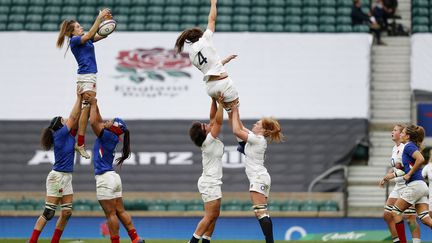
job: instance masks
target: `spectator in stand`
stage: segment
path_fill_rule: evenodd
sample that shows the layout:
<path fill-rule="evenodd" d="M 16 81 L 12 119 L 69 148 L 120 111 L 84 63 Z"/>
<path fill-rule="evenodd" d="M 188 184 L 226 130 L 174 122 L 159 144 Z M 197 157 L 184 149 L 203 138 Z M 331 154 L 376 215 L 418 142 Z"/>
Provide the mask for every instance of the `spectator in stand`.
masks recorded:
<path fill-rule="evenodd" d="M 388 18 L 389 16 L 387 12 L 388 11 L 386 7 L 384 5 L 382 0 L 376 0 L 372 5 L 372 15 L 376 20 L 376 22 L 380 25 L 381 29 L 386 30 L 388 29 Z"/>
<path fill-rule="evenodd" d="M 388 18 L 390 18 L 394 17 L 398 6 L 398 1 L 396 0 L 383 0 L 383 4 L 385 8 Z"/>
<path fill-rule="evenodd" d="M 371 32 L 375 33 L 376 43 L 379 45 L 385 45 L 385 44 L 381 39 L 381 27 L 370 13 L 368 14 L 364 13 L 361 8 L 361 0 L 354 0 L 354 4 L 352 8 L 351 14 L 352 24 L 355 25 L 362 25 L 367 24 L 370 28 Z"/>

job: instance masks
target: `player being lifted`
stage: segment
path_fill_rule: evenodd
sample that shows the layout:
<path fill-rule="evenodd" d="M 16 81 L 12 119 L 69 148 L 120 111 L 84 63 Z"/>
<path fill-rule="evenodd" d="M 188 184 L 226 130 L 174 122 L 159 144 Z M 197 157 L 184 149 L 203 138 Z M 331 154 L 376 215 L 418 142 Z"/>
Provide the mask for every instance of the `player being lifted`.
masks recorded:
<path fill-rule="evenodd" d="M 217 12 L 217 0 L 211 0 L 210 12 L 209 12 L 207 29 L 204 33 L 200 28 L 196 27 L 184 30 L 176 40 L 175 48 L 178 53 L 182 52 L 185 42 L 191 44 L 189 56 L 194 66 L 204 74 L 204 79 L 208 95 L 213 98 L 217 99 L 219 94 L 224 94 L 224 106 L 227 111 L 229 111 L 232 105 L 238 105 L 238 93 L 234 86 L 225 69 L 224 65 L 237 56 L 232 54 L 223 60 L 221 60 L 213 43 L 213 35 L 215 31 Z"/>

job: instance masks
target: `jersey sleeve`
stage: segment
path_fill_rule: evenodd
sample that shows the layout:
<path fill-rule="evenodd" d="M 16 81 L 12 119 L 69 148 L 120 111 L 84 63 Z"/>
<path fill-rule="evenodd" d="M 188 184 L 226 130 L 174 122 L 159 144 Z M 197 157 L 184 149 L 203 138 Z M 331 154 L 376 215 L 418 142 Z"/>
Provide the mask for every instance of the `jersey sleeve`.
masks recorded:
<path fill-rule="evenodd" d="M 428 171 L 430 168 L 430 164 L 428 163 L 424 168 L 423 166 L 422 173 L 423 178 L 427 178 L 428 176 Z"/>
<path fill-rule="evenodd" d="M 209 40 L 212 38 L 213 34 L 213 33 L 210 29 L 206 29 L 206 30 L 203 34 L 202 38 Z"/>
<path fill-rule="evenodd" d="M 411 157 L 412 157 L 413 153 L 418 150 L 416 146 L 415 146 L 411 143 L 406 145 L 405 145 L 404 149 L 404 153 L 405 153 Z"/>
<path fill-rule="evenodd" d="M 247 142 L 248 143 L 255 144 L 260 143 L 262 138 L 259 137 L 253 133 L 248 133 Z"/>
<path fill-rule="evenodd" d="M 81 36 L 73 36 L 70 40 L 70 44 L 71 48 L 76 46 L 81 45 Z"/>

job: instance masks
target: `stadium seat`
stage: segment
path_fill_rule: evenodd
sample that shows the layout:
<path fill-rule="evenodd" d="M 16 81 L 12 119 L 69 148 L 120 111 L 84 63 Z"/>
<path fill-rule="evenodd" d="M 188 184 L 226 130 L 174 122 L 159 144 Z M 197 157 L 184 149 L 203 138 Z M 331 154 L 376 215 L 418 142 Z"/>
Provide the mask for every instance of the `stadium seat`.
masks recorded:
<path fill-rule="evenodd" d="M 229 7 L 233 6 L 233 1 L 231 0 L 219 0 L 218 3 L 219 6 L 231 6 Z"/>
<path fill-rule="evenodd" d="M 9 15 L 8 21 L 10 22 L 21 23 L 25 22 L 25 15 L 19 14 L 13 14 Z"/>
<path fill-rule="evenodd" d="M 162 6 L 149 6 L 147 9 L 147 13 L 150 14 L 156 14 L 160 15 L 163 14 L 164 10 Z"/>
<path fill-rule="evenodd" d="M 68 0 L 64 2 L 63 6 L 80 6 L 81 2 L 80 0 Z"/>
<path fill-rule="evenodd" d="M 270 200 L 268 203 L 268 210 L 271 211 L 280 211 L 281 209 L 282 202 L 278 201 Z"/>
<path fill-rule="evenodd" d="M 166 7 L 167 6 L 181 6 L 182 4 L 182 0 L 165 0 Z"/>
<path fill-rule="evenodd" d="M 148 5 L 153 6 L 164 6 L 166 2 L 164 1 L 166 0 L 148 0 Z"/>
<path fill-rule="evenodd" d="M 248 24 L 250 20 L 250 19 L 248 15 L 234 15 L 232 20 L 233 24 Z"/>
<path fill-rule="evenodd" d="M 167 210 L 166 205 L 152 204 L 151 203 L 148 207 L 148 211 L 165 211 Z"/>
<path fill-rule="evenodd" d="M 264 26 L 267 22 L 267 20 L 266 16 L 258 15 L 252 15 L 250 19 L 250 23 L 253 24 L 264 24 Z"/>
<path fill-rule="evenodd" d="M 318 22 L 318 17 L 316 16 L 303 16 L 302 19 L 302 24 L 305 25 L 314 25 L 318 24 L 319 20 Z"/>
<path fill-rule="evenodd" d="M 301 25 L 299 24 L 286 24 L 284 28 L 285 31 L 288 32 L 301 32 Z"/>
<path fill-rule="evenodd" d="M 249 31 L 249 25 L 245 23 L 234 23 L 232 26 L 232 31 L 240 32 L 244 32 Z"/>
<path fill-rule="evenodd" d="M 351 18 L 347 16 L 337 16 L 336 20 L 336 24 L 339 25 L 351 25 Z"/>
<path fill-rule="evenodd" d="M 300 0 L 290 0 L 286 2 L 286 6 L 291 7 L 301 7 L 302 5 L 302 1 Z"/>
<path fill-rule="evenodd" d="M 335 25 L 329 24 L 325 24 L 321 25 L 321 23 L 318 28 L 319 32 L 323 32 L 330 33 L 336 32 L 336 28 Z"/>
<path fill-rule="evenodd" d="M 28 0 L 13 0 L 13 5 L 17 5 L 26 6 L 30 3 L 29 2 Z"/>
<path fill-rule="evenodd" d="M 79 9 L 79 14 L 89 14 L 93 15 L 93 17 L 95 20 L 98 12 L 97 8 L 96 8 L 92 6 L 81 6 Z M 114 17 L 118 16 L 117 15 L 117 13 L 114 13 Z"/>
<path fill-rule="evenodd" d="M 42 6 L 29 6 L 27 10 L 27 13 L 30 14 L 37 14 L 42 15 L 44 12 L 44 7 Z"/>
<path fill-rule="evenodd" d="M 412 21 L 413 25 L 428 25 L 429 23 L 429 19 L 428 17 L 420 16 L 413 16 Z"/>
<path fill-rule="evenodd" d="M 136 6 L 130 9 L 130 14 L 131 16 L 138 15 L 145 15 L 146 13 L 146 7 L 142 6 Z M 115 14 L 114 17 L 115 19 Z"/>
<path fill-rule="evenodd" d="M 285 202 L 282 202 L 281 204 L 281 208 L 280 206 L 281 211 L 299 211 L 300 203 L 298 201 L 294 200 L 289 200 Z"/>
<path fill-rule="evenodd" d="M 181 10 L 182 14 L 192 15 L 196 16 L 196 14 L 199 10 L 200 9 L 196 6 L 184 6 Z M 220 14 L 219 12 L 218 15 Z M 219 19 L 219 16 L 218 17 Z"/>
<path fill-rule="evenodd" d="M 36 208 L 34 208 L 33 204 L 20 203 L 16 205 L 16 210 L 21 211 L 32 211 Z"/>
<path fill-rule="evenodd" d="M 320 0 L 320 6 L 323 7 L 333 7 L 337 6 L 336 0 Z"/>
<path fill-rule="evenodd" d="M 163 17 L 163 21 L 164 25 L 168 23 L 173 23 L 178 24 L 180 21 L 180 15 L 164 15 Z"/>
<path fill-rule="evenodd" d="M 178 23 L 164 23 L 162 26 L 162 30 L 167 31 L 180 31 L 180 27 Z"/>
<path fill-rule="evenodd" d="M 45 7 L 45 11 L 44 14 L 59 14 L 61 11 L 61 7 L 59 6 L 51 6 L 49 5 Z"/>
<path fill-rule="evenodd" d="M 352 7 L 353 3 L 353 1 L 351 0 L 337 0 L 337 6 L 340 7 Z"/>
<path fill-rule="evenodd" d="M 268 5 L 268 0 L 251 0 L 250 5 L 250 6 L 267 7 Z"/>
<path fill-rule="evenodd" d="M 11 5 L 10 12 L 12 14 L 22 14 L 22 15 L 26 14 L 27 10 L 27 7 L 25 6 L 19 6 L 13 5 L 12 7 Z"/>
<path fill-rule="evenodd" d="M 115 7 L 113 11 L 117 14 L 124 14 L 126 15 L 130 14 L 130 9 L 131 9 L 130 7 L 122 6 L 117 6 L 119 7 Z"/>
<path fill-rule="evenodd" d="M 6 31 L 7 30 L 7 26 L 6 22 L 0 22 L 0 31 Z"/>
<path fill-rule="evenodd" d="M 222 210 L 227 211 L 242 211 L 243 209 L 243 202 L 236 200 L 229 200 L 231 201 L 222 202 Z"/>
<path fill-rule="evenodd" d="M 275 15 L 277 16 L 269 16 L 268 19 L 268 24 L 282 24 L 286 21 L 284 21 L 284 17 L 283 16 L 279 16 Z"/>
<path fill-rule="evenodd" d="M 132 6 L 136 7 L 141 6 L 145 6 L 149 5 L 149 0 L 132 0 Z"/>
<path fill-rule="evenodd" d="M 412 0 L 412 6 L 415 8 L 419 7 L 424 8 L 428 8 L 429 6 L 429 1 L 427 0 Z"/>
<path fill-rule="evenodd" d="M 347 25 L 343 24 L 345 25 L 338 24 L 336 27 L 336 31 L 339 32 L 343 33 L 346 32 L 351 32 L 353 31 L 352 28 L 351 24 Z"/>
<path fill-rule="evenodd" d="M 98 0 L 80 0 L 80 4 L 78 5 L 83 6 L 85 5 L 95 7 L 98 5 Z"/>
<path fill-rule="evenodd" d="M 307 8 L 303 8 L 302 11 L 303 16 L 308 15 L 313 16 L 317 16 L 319 12 L 318 8 L 316 7 L 305 7 Z"/>
<path fill-rule="evenodd" d="M 354 25 L 353 27 L 353 31 L 356 32 L 369 32 L 369 26 L 367 25 Z"/>
<path fill-rule="evenodd" d="M 145 26 L 145 30 L 150 31 L 158 31 L 162 30 L 162 24 L 158 23 L 147 23 Z"/>
<path fill-rule="evenodd" d="M 58 15 L 52 14 L 48 14 L 43 16 L 43 21 L 46 22 L 55 23 L 59 23 L 60 21 L 60 16 Z"/>
<path fill-rule="evenodd" d="M 166 8 L 165 6 L 164 13 L 165 15 L 169 14 L 170 15 L 180 15 L 181 11 L 181 8 L 178 6 L 167 6 Z"/>
<path fill-rule="evenodd" d="M 324 7 L 319 9 L 319 14 L 322 16 L 332 16 L 336 15 L 336 8 L 330 7 Z"/>
<path fill-rule="evenodd" d="M 15 211 L 16 209 L 15 205 L 11 204 L 2 204 L 4 205 L 0 205 L 0 211 Z"/>
<path fill-rule="evenodd" d="M 7 22 L 8 18 L 7 14 L 0 14 L 0 23 L 6 23 Z"/>
<path fill-rule="evenodd" d="M 63 4 L 63 0 L 46 0 L 46 6 L 61 6 Z"/>
<path fill-rule="evenodd" d="M 412 28 L 412 32 L 415 33 L 422 33 L 429 32 L 429 26 L 427 25 L 414 25 Z"/>
<path fill-rule="evenodd" d="M 2 15 L 6 15 L 6 18 L 8 13 L 9 15 L 9 6 L 1 6 L 0 4 L 0 14 Z M 43 7 L 42 10 L 43 12 Z"/>
<path fill-rule="evenodd" d="M 288 8 L 285 10 L 284 8 L 278 7 L 269 7 L 268 10 L 268 14 L 269 16 L 276 15 L 280 15 L 282 16 L 286 14 L 301 14 L 301 8 Z M 292 11 L 287 11 L 290 10 Z M 294 10 L 291 10 L 292 9 Z"/>
<path fill-rule="evenodd" d="M 78 7 L 76 6 L 64 6 L 62 9 L 62 13 L 65 14 L 77 14 L 78 12 Z"/>
<path fill-rule="evenodd" d="M 42 22 L 42 15 L 36 14 L 29 14 L 27 15 L 26 16 L 26 21 L 29 22 Z M 1 18 L 0 20 L 1 22 Z"/>
<path fill-rule="evenodd" d="M 267 15 L 267 8 L 263 7 L 252 7 L 250 12 L 251 12 L 252 15 Z"/>
<path fill-rule="evenodd" d="M 412 9 L 412 16 L 427 16 L 425 17 L 429 16 L 429 10 L 430 9 L 426 8 L 417 7 Z"/>
<path fill-rule="evenodd" d="M 108 8 L 112 8 L 116 6 L 115 4 L 115 0 L 98 0 L 98 1 L 97 5 L 101 7 L 101 8 L 105 7 Z"/>
<path fill-rule="evenodd" d="M 269 0 L 268 2 L 268 6 L 281 7 L 285 7 L 286 3 L 286 1 L 284 0 Z M 287 0 L 287 2 L 290 1 L 299 1 L 297 0 Z"/>
<path fill-rule="evenodd" d="M 303 0 L 302 2 L 304 7 L 316 7 L 320 6 L 319 4 L 319 0 Z"/>
<path fill-rule="evenodd" d="M 218 16 L 217 25 L 220 23 L 231 23 L 232 21 L 232 16 L 230 15 L 220 15 L 222 16 Z M 205 22 L 204 19 L 201 19 L 201 21 Z"/>
<path fill-rule="evenodd" d="M 183 0 L 183 5 L 190 6 L 198 6 L 200 3 L 200 1 L 198 0 Z"/>
<path fill-rule="evenodd" d="M 61 17 L 62 20 L 67 19 L 77 19 L 77 15 L 75 14 L 62 14 Z"/>
<path fill-rule="evenodd" d="M 83 204 L 74 204 L 73 206 L 73 210 L 76 211 L 90 211 L 92 210 L 92 206 L 91 205 Z"/>
<path fill-rule="evenodd" d="M 336 20 L 334 16 L 320 16 L 319 19 L 319 24 L 322 25 L 334 25 L 336 22 Z"/>
<path fill-rule="evenodd" d="M 237 15 L 250 15 L 251 11 L 249 7 L 245 7 L 239 6 L 241 7 L 235 7 L 234 10 L 234 14 Z"/>
<path fill-rule="evenodd" d="M 263 23 L 259 24 L 258 23 L 256 24 L 251 24 L 250 27 L 250 31 L 255 32 L 265 32 L 267 31 L 267 27 L 266 24 L 261 24 Z"/>
<path fill-rule="evenodd" d="M 138 23 L 161 23 L 163 19 L 163 16 L 161 15 L 148 15 L 146 16 L 132 16 L 130 17 L 130 21 Z M 146 18 L 146 22 L 142 20 L 142 19 Z"/>
<path fill-rule="evenodd" d="M 316 201 L 310 200 L 308 200 L 304 202 L 300 205 L 300 211 L 319 211 L 318 203 Z"/>
<path fill-rule="evenodd" d="M 198 21 L 197 16 L 193 15 L 181 15 L 180 18 L 180 23 L 190 23 L 191 26 L 196 25 L 197 21 Z"/>
<path fill-rule="evenodd" d="M 339 16 L 345 16 L 350 17 L 351 13 L 351 8 L 349 7 L 338 7 L 336 10 L 336 15 Z"/>
<path fill-rule="evenodd" d="M 232 27 L 231 24 L 217 24 L 216 26 L 216 30 L 222 32 L 228 32 L 232 31 Z"/>
<path fill-rule="evenodd" d="M 236 0 L 235 3 L 237 6 L 247 6 L 247 7 L 251 6 L 251 0 Z"/>
<path fill-rule="evenodd" d="M 267 31 L 272 32 L 283 32 L 284 30 L 284 25 L 282 24 L 268 24 L 267 27 Z"/>
<path fill-rule="evenodd" d="M 202 204 L 189 204 L 186 206 L 186 210 L 189 211 L 202 211 L 204 208 Z"/>
<path fill-rule="evenodd" d="M 318 32 L 318 26 L 313 24 L 304 24 L 306 25 L 302 25 L 302 32 Z"/>
<path fill-rule="evenodd" d="M 295 24 L 299 25 L 303 22 L 302 21 L 300 16 L 286 16 L 285 19 L 285 24 Z"/>
<path fill-rule="evenodd" d="M 200 14 L 208 16 L 210 8 L 208 5 L 203 5 L 205 6 L 200 6 L 199 9 L 198 14 Z M 222 8 L 221 6 L 219 9 Z M 219 13 L 219 10 L 218 11 Z"/>

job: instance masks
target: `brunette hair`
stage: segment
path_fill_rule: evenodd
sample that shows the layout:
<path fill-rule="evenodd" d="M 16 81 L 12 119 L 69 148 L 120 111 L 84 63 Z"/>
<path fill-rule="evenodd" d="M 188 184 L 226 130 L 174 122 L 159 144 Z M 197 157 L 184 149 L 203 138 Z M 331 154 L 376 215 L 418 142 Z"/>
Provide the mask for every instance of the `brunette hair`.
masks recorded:
<path fill-rule="evenodd" d="M 131 151 L 130 150 L 130 133 L 128 129 L 125 129 L 123 139 L 123 141 L 122 156 L 116 159 L 117 165 L 118 167 L 119 165 L 121 166 L 124 161 L 125 160 L 129 158 L 130 156 Z"/>
<path fill-rule="evenodd" d="M 177 39 L 175 44 L 175 48 L 177 52 L 178 53 L 182 52 L 184 45 L 185 41 L 187 43 L 193 43 L 199 40 L 199 38 L 201 38 L 204 32 L 199 28 L 198 27 L 194 27 L 194 28 L 187 29 L 183 31 Z"/>
<path fill-rule="evenodd" d="M 202 128 L 202 123 L 200 122 L 194 122 L 190 128 L 189 130 L 189 134 L 191 139 L 194 143 L 196 146 L 201 147 L 206 138 L 206 133 Z"/>
<path fill-rule="evenodd" d="M 420 151 L 421 149 L 422 151 L 422 145 L 425 135 L 425 131 L 423 127 L 421 126 L 414 125 L 410 125 L 404 128 L 406 132 L 405 132 L 410 138 L 409 140 L 414 143 L 416 144 Z"/>
<path fill-rule="evenodd" d="M 74 24 L 78 22 L 74 20 L 64 20 L 60 26 L 60 31 L 57 40 L 56 46 L 61 49 L 62 48 L 64 43 L 65 37 L 67 37 L 71 38 L 75 27 Z"/>

